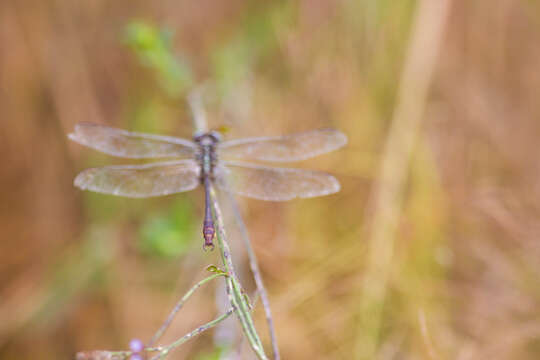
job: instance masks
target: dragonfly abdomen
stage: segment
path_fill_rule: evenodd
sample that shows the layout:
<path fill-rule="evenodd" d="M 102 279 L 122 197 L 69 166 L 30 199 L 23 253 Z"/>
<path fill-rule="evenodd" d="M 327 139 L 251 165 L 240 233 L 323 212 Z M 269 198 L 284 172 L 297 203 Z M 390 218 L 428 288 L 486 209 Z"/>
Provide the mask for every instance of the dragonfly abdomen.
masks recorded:
<path fill-rule="evenodd" d="M 212 220 L 205 220 L 203 224 L 203 236 L 205 241 L 204 242 L 204 248 L 207 249 L 213 249 L 214 247 L 213 241 L 215 234 L 215 229 L 214 224 Z"/>

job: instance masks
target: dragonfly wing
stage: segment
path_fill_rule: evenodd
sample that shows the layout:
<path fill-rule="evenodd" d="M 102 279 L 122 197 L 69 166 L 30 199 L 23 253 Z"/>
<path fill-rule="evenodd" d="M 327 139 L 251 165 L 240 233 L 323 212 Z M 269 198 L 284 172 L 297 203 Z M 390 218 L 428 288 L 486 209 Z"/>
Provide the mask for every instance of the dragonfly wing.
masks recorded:
<path fill-rule="evenodd" d="M 109 166 L 98 168 L 91 168 L 83 171 L 75 178 L 74 183 L 79 188 L 96 192 L 121 196 L 137 198 L 141 198 L 165 195 L 192 190 L 199 184 L 199 165 L 193 160 L 181 160 L 177 161 L 163 162 L 140 165 L 127 165 Z"/>
<path fill-rule="evenodd" d="M 216 185 L 225 190 L 256 199 L 271 201 L 285 201 L 297 198 L 308 198 L 332 194 L 340 191 L 340 185 L 337 179 L 331 175 L 321 172 L 301 169 L 279 168 L 269 167 L 234 161 L 222 161 L 219 166 L 215 170 L 215 181 Z"/>
<path fill-rule="evenodd" d="M 317 129 L 317 130 L 277 137 L 266 137 L 232 140 L 224 142 L 218 146 L 221 156 L 233 158 L 242 158 L 266 161 L 282 162 L 303 160 L 309 158 L 335 150 L 343 146 L 347 143 L 347 139 L 346 135 L 339 131 L 334 129 Z"/>
<path fill-rule="evenodd" d="M 75 131 L 67 136 L 72 140 L 81 144 L 110 155 L 129 158 L 177 157 L 188 158 L 193 157 L 197 147 L 195 143 L 188 140 L 172 137 L 132 132 L 92 123 L 80 123 L 75 126 Z"/>

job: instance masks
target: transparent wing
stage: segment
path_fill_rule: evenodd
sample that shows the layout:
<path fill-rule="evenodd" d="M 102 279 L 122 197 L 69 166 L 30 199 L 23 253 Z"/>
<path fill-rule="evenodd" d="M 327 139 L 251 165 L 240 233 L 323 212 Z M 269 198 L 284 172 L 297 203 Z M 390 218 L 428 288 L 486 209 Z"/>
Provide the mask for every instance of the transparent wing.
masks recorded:
<path fill-rule="evenodd" d="M 218 187 L 241 195 L 257 199 L 271 201 L 285 201 L 297 198 L 307 198 L 321 196 L 335 193 L 340 190 L 340 184 L 336 178 L 328 174 L 320 172 L 300 169 L 278 168 L 260 166 L 247 163 L 232 161 L 222 161 L 215 170 L 215 182 Z"/>
<path fill-rule="evenodd" d="M 67 136 L 72 140 L 79 143 L 110 155 L 129 158 L 177 157 L 188 158 L 192 157 L 196 149 L 196 144 L 188 140 L 172 137 L 132 132 L 91 123 L 80 123 L 75 126 L 75 131 Z"/>
<path fill-rule="evenodd" d="M 187 191 L 194 189 L 199 183 L 199 165 L 193 160 L 180 160 L 178 161 L 163 162 L 140 165 L 129 165 L 109 166 L 98 168 L 91 168 L 83 171 L 75 178 L 74 183 L 79 188 L 101 193 L 137 198 L 152 197 Z"/>
<path fill-rule="evenodd" d="M 347 143 L 347 136 L 338 130 L 330 129 L 317 129 L 317 130 L 277 137 L 266 137 L 232 140 L 224 142 L 218 146 L 220 156 L 234 158 L 242 158 L 278 162 L 297 161 L 309 158 L 335 150 L 343 146 Z"/>

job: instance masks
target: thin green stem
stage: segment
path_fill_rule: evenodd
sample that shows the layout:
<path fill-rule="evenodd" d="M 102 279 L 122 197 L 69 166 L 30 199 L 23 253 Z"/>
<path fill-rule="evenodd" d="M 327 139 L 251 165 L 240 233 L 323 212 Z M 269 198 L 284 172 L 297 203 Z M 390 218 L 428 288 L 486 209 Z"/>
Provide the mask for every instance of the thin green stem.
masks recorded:
<path fill-rule="evenodd" d="M 160 347 L 160 353 L 154 356 L 151 360 L 155 360 L 165 358 L 172 350 L 186 342 L 192 338 L 211 328 L 215 326 L 226 319 L 236 310 L 231 309 L 217 318 L 195 329 L 169 345 L 164 347 Z M 156 350 L 155 348 L 146 350 Z"/>
<path fill-rule="evenodd" d="M 191 288 L 177 303 L 165 321 L 157 331 L 151 339 L 147 345 L 149 347 L 155 344 L 161 337 L 170 325 L 176 314 L 183 306 L 184 304 L 191 296 L 197 289 L 206 283 L 215 279 L 221 276 L 226 276 L 226 273 L 216 273 L 200 281 Z"/>
<path fill-rule="evenodd" d="M 230 302 L 236 309 L 236 313 L 249 343 L 251 347 L 260 360 L 268 360 L 262 344 L 254 325 L 250 310 L 250 306 L 244 295 L 239 281 L 234 269 L 229 246 L 226 240 L 226 234 L 223 221 L 223 217 L 216 196 L 215 190 L 212 185 L 210 188 L 210 197 L 213 211 L 217 227 L 217 240 L 220 253 L 225 270 L 229 275 L 227 278 L 227 292 Z"/>
<path fill-rule="evenodd" d="M 110 352 L 110 359 L 113 360 L 125 359 L 129 358 L 132 354 L 132 352 L 130 351 L 112 351 L 114 352 Z"/>
<path fill-rule="evenodd" d="M 92 351 L 88 351 L 78 352 L 76 356 L 76 360 L 96 360 L 100 359 L 117 360 L 124 360 L 128 358 L 132 355 L 132 351 L 117 351 L 97 350 Z"/>
<path fill-rule="evenodd" d="M 233 212 L 236 220 L 240 228 L 245 247 L 248 255 L 250 267 L 257 287 L 257 292 L 260 296 L 269 330 L 271 343 L 274 357 L 274 360 L 280 360 L 280 355 L 277 343 L 277 337 L 275 331 L 268 295 L 260 272 L 257 259 L 251 243 L 247 229 L 243 220 L 236 200 L 230 192 L 226 192 L 229 200 L 232 205 Z"/>

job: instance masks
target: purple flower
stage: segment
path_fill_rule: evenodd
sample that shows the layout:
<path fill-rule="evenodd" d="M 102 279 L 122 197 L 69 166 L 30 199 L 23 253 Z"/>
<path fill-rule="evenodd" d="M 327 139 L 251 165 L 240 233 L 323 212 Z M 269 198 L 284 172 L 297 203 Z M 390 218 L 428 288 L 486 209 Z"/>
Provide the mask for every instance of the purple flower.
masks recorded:
<path fill-rule="evenodd" d="M 129 346 L 132 352 L 137 353 L 141 352 L 144 348 L 144 345 L 142 341 L 138 339 L 132 339 L 129 344 Z M 132 356 L 132 359 L 135 360 L 139 360 L 139 359 Z"/>

